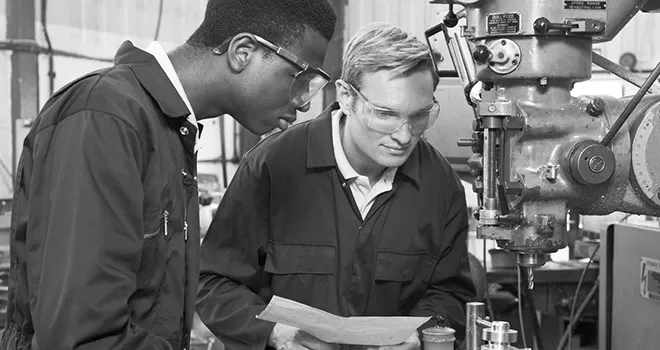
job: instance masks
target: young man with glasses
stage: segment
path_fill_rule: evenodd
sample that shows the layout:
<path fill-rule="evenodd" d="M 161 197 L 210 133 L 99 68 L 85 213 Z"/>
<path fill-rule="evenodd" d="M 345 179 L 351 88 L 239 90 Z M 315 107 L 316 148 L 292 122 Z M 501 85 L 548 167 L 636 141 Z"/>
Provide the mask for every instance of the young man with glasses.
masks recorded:
<path fill-rule="evenodd" d="M 339 346 L 324 343 L 297 329 L 256 319 L 273 295 L 289 298 L 341 316 L 443 316 L 455 329 L 459 341 L 464 337 L 464 303 L 474 298 L 474 288 L 469 270 L 466 245 L 468 218 L 463 187 L 449 163 L 421 137 L 433 123 L 441 110 L 433 95 L 438 82 L 428 47 L 423 43 L 392 25 L 374 24 L 361 28 L 344 49 L 342 79 L 336 82 L 338 101 L 316 118 L 266 138 L 246 155 L 222 200 L 202 246 L 200 285 L 197 308 L 201 318 L 229 349 L 263 349 L 268 346 L 277 349 L 331 349 Z M 417 349 L 421 341 L 415 334 L 395 349 Z"/>
<path fill-rule="evenodd" d="M 132 349 L 188 349 L 199 276 L 200 235 L 196 169 L 197 146 L 201 128 L 197 121 L 228 113 L 251 132 L 262 134 L 278 126 L 284 130 L 296 118 L 296 110 L 306 110 L 312 98 L 330 78 L 320 70 L 337 17 L 327 0 L 208 0 L 204 21 L 186 43 L 167 53 L 157 42 L 142 51 L 127 41 L 118 49 L 114 66 L 81 77 L 54 94 L 41 111 L 26 139 L 15 181 L 11 231 L 11 262 L 6 326 L 0 344 L 0 349 Z"/>

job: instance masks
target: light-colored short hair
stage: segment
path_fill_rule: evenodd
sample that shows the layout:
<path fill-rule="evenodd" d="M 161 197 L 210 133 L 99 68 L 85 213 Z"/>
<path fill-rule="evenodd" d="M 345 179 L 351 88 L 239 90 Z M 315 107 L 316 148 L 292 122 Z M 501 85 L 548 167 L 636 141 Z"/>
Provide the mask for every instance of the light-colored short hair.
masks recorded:
<path fill-rule="evenodd" d="M 430 57 L 431 53 L 428 45 L 409 33 L 392 24 L 375 22 L 361 27 L 349 41 L 345 47 L 342 62 L 342 72 L 341 79 L 351 84 L 359 89 L 362 75 L 366 73 L 372 73 L 383 69 L 391 71 L 395 74 L 403 75 L 424 67 L 434 74 L 433 88 L 437 87 L 438 79 Z M 435 59 L 439 59 L 439 54 L 433 52 Z"/>

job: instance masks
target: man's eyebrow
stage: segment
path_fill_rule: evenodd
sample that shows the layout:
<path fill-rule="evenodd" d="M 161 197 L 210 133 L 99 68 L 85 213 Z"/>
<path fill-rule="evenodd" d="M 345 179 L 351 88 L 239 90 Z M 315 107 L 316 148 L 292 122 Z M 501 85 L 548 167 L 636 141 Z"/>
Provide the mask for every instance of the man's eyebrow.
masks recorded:
<path fill-rule="evenodd" d="M 395 109 L 380 106 L 370 102 L 370 104 L 374 107 L 379 111 L 388 112 L 398 113 L 398 114 L 402 113 L 402 112 Z M 433 106 L 433 103 L 427 106 L 411 112 L 408 114 L 414 114 L 428 111 L 432 109 L 434 105 Z"/>
<path fill-rule="evenodd" d="M 399 113 L 397 112 L 400 112 L 395 109 L 387 107 L 384 107 L 370 102 L 373 107 L 376 107 L 374 108 L 380 111 L 391 112 Z"/>

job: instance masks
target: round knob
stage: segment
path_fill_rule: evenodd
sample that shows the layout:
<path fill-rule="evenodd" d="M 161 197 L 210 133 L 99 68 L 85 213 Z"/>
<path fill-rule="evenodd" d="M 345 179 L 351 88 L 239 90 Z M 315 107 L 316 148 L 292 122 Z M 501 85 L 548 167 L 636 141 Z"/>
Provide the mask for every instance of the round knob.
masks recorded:
<path fill-rule="evenodd" d="M 484 64 L 488 63 L 488 62 L 492 56 L 492 54 L 490 50 L 486 46 L 482 45 L 477 45 L 474 50 L 472 55 L 474 60 L 478 63 Z"/>
<path fill-rule="evenodd" d="M 446 27 L 452 28 L 456 26 L 457 25 L 459 20 L 456 14 L 452 11 L 451 11 L 444 17 L 443 22 Z"/>
<path fill-rule="evenodd" d="M 547 19 L 543 17 L 536 19 L 533 25 L 534 30 L 539 33 L 543 34 L 547 33 L 550 29 L 551 25 L 551 22 Z"/>

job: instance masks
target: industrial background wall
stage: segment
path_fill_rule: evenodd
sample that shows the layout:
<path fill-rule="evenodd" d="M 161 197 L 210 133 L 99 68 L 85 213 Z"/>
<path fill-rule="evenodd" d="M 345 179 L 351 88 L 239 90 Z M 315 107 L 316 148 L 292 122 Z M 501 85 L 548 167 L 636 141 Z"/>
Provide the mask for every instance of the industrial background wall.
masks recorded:
<path fill-rule="evenodd" d="M 12 73 L 11 46 L 5 45 L 5 50 L 0 51 L 0 199 L 11 198 L 12 192 L 11 174 L 19 155 L 12 156 L 12 149 L 19 153 L 23 139 L 29 129 L 27 125 L 51 94 L 51 84 L 55 91 L 80 75 L 109 65 L 117 49 L 124 40 L 130 40 L 139 47 L 145 47 L 156 38 L 168 50 L 185 41 L 200 23 L 203 16 L 207 0 L 25 0 L 0 0 L 0 38 L 15 39 L 16 35 L 8 35 L 16 26 L 33 27 L 33 38 L 23 36 L 24 42 L 35 40 L 40 47 L 47 48 L 49 40 L 55 54 L 52 59 L 53 79 L 51 83 L 49 56 L 46 52 L 39 53 L 36 65 L 19 72 L 20 68 L 15 65 Z M 231 117 L 204 122 L 205 128 L 200 154 L 200 172 L 221 175 L 220 167 L 222 156 L 220 152 L 220 123 L 224 122 L 225 135 L 227 139 L 225 153 L 231 157 L 235 154 L 234 143 L 235 124 Z M 37 84 L 30 86 L 23 85 L 22 91 L 15 91 L 18 86 L 12 86 L 12 76 L 17 80 L 29 81 L 35 76 Z M 20 13 L 21 17 L 20 23 L 7 20 Z M 228 172 L 233 174 L 233 164 L 229 164 Z M 26 56 L 38 56 L 33 53 L 21 53 Z M 82 54 L 88 58 L 70 57 Z"/>
<path fill-rule="evenodd" d="M 12 197 L 12 175 L 29 122 L 47 99 L 50 93 L 81 74 L 107 65 L 122 41 L 128 39 L 143 48 L 156 37 L 167 50 L 184 41 L 201 21 L 207 0 L 0 0 L 0 38 L 4 38 L 0 52 L 0 200 Z M 425 29 L 439 22 L 447 11 L 446 5 L 431 4 L 426 0 L 333 0 L 335 4 L 343 4 L 337 38 L 328 57 L 335 57 L 330 63 L 336 69 L 340 63 L 336 60 L 346 39 L 351 37 L 360 26 L 373 21 L 390 22 L 422 38 Z M 655 65 L 660 48 L 654 44 L 652 33 L 660 33 L 660 23 L 653 14 L 637 15 L 613 42 L 595 45 L 595 50 L 616 62 L 624 52 L 633 52 L 637 58 L 637 70 L 649 70 Z M 239 156 L 236 137 L 238 128 L 230 117 L 203 122 L 206 126 L 199 155 L 201 172 L 215 176 L 220 184 L 226 183 L 221 166 L 222 157 L 235 160 Z M 316 116 L 326 102 L 319 96 L 314 102 L 310 111 L 299 116 L 299 122 Z M 36 43 L 42 49 L 38 55 L 33 49 L 15 50 L 15 43 Z M 226 170 L 226 180 L 230 179 L 235 169 L 235 163 L 228 162 Z M 444 45 L 439 45 L 447 59 L 442 63 L 447 70 L 452 68 Z M 50 74 L 51 59 L 47 53 L 48 42 L 56 54 L 51 58 L 54 75 Z M 459 105 L 452 115 L 458 118 L 469 109 L 462 110 L 461 104 L 454 104 Z M 225 141 L 224 155 L 221 151 L 221 128 Z M 454 95 L 447 89 L 448 98 Z M 71 57 L 77 54 L 88 57 Z"/>

